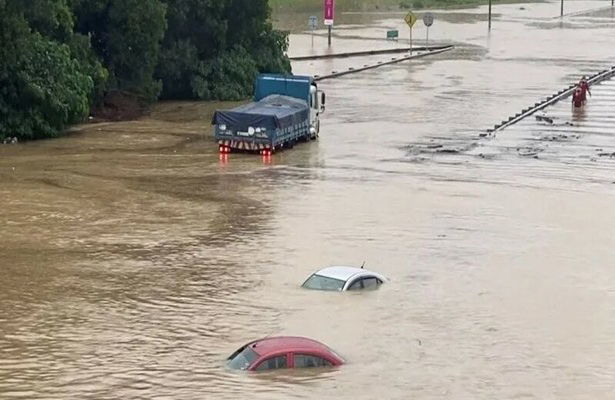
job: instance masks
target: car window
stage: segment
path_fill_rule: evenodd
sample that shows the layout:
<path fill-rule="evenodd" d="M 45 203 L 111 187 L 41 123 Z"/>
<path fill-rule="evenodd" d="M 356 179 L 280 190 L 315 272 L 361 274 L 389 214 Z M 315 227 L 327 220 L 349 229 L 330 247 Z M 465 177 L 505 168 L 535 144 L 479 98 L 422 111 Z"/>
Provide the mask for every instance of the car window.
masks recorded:
<path fill-rule="evenodd" d="M 379 280 L 377 278 L 373 277 L 366 277 L 368 278 L 363 278 L 363 288 L 368 289 L 375 289 L 377 288 L 379 284 Z"/>
<path fill-rule="evenodd" d="M 247 346 L 242 349 L 240 349 L 231 356 L 228 363 L 229 367 L 235 369 L 244 370 L 248 369 L 251 364 L 258 358 L 258 354 L 248 346 Z"/>
<path fill-rule="evenodd" d="M 378 288 L 379 285 L 382 284 L 382 281 L 375 277 L 363 277 L 365 278 L 360 278 L 358 279 L 349 286 L 348 290 L 370 289 L 374 289 Z"/>
<path fill-rule="evenodd" d="M 319 367 L 332 366 L 332 363 L 325 359 L 316 356 L 300 354 L 294 354 L 294 368 L 308 368 Z"/>
<path fill-rule="evenodd" d="M 273 357 L 265 360 L 257 366 L 256 371 L 261 371 L 277 369 L 287 368 L 287 359 L 286 355 L 283 356 Z"/>
<path fill-rule="evenodd" d="M 341 290 L 343 287 L 345 282 L 341 280 L 331 278 L 313 274 L 302 286 L 309 289 L 324 290 Z"/>
<path fill-rule="evenodd" d="M 349 287 L 348 290 L 358 290 L 363 288 L 362 279 L 358 279 L 352 283 Z"/>

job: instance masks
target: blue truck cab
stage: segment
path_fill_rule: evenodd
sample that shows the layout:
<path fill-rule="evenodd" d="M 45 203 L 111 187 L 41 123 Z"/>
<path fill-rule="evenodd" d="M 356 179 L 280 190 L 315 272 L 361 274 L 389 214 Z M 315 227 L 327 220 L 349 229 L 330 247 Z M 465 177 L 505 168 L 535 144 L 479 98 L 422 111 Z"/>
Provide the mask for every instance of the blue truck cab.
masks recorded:
<path fill-rule="evenodd" d="M 284 148 L 291 148 L 296 142 L 313 140 L 318 137 L 320 129 L 320 115 L 325 111 L 325 94 L 319 90 L 313 78 L 308 76 L 288 75 L 262 74 L 256 78 L 254 99 L 250 103 L 228 110 L 219 110 L 215 112 L 212 123 L 215 127 L 215 138 L 218 143 L 220 153 L 226 153 L 236 150 L 256 152 L 263 154 L 268 154 Z"/>

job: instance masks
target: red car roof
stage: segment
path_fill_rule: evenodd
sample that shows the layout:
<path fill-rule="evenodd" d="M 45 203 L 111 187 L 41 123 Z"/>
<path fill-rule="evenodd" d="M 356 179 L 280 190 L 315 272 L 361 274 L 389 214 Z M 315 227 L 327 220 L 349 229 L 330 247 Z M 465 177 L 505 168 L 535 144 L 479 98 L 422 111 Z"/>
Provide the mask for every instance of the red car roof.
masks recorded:
<path fill-rule="evenodd" d="M 288 336 L 282 336 L 278 337 L 269 337 L 257 340 L 253 342 L 248 346 L 261 356 L 266 356 L 267 354 L 281 351 L 294 352 L 300 352 L 321 353 L 323 352 L 337 356 L 329 347 L 317 341 L 308 338 Z"/>

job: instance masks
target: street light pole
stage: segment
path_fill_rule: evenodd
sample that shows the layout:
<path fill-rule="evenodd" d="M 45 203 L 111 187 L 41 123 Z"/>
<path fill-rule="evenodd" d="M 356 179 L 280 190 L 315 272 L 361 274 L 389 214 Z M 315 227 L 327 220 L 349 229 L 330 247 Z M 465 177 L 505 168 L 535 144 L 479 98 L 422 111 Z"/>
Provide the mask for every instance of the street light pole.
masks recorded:
<path fill-rule="evenodd" d="M 564 15 L 564 0 L 561 0 L 561 17 L 565 16 Z"/>
<path fill-rule="evenodd" d="M 328 25 L 328 45 L 331 46 L 332 42 L 332 26 L 330 25 Z"/>

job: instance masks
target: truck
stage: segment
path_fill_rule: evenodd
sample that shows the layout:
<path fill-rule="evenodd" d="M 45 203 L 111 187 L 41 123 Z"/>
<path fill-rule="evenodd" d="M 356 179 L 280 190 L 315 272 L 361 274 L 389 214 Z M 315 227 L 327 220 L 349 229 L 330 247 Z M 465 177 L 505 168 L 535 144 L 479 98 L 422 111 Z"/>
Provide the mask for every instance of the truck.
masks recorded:
<path fill-rule="evenodd" d="M 270 155 L 277 151 L 292 147 L 299 142 L 305 142 L 317 139 L 320 131 L 320 116 L 325 110 L 325 93 L 319 90 L 313 77 L 294 75 L 261 74 L 256 78 L 253 102 L 228 110 L 219 110 L 215 112 L 212 121 L 214 127 L 214 135 L 221 153 L 228 153 L 237 151 L 248 152 L 258 152 L 263 155 Z"/>

